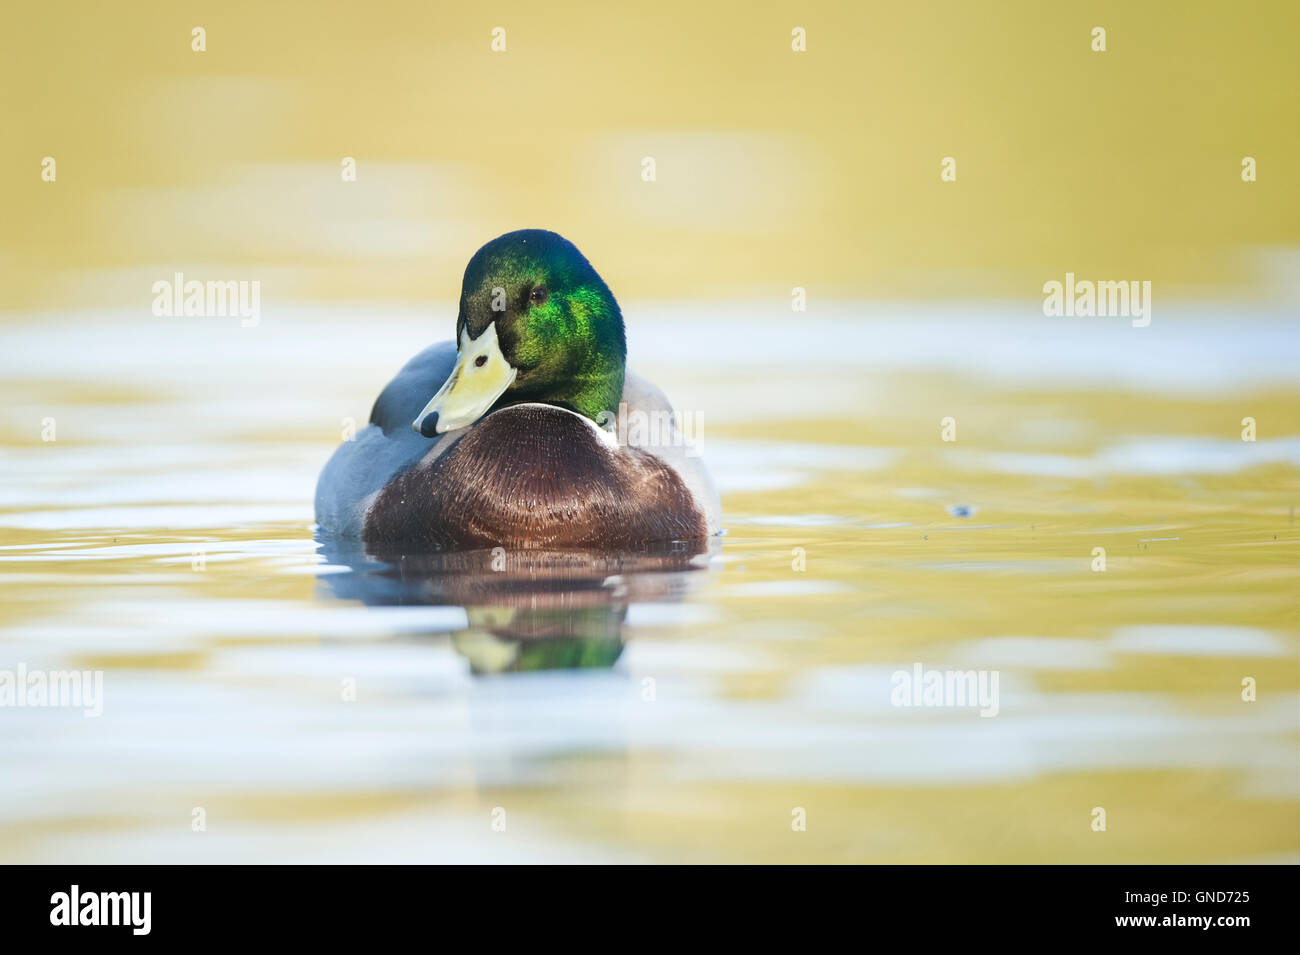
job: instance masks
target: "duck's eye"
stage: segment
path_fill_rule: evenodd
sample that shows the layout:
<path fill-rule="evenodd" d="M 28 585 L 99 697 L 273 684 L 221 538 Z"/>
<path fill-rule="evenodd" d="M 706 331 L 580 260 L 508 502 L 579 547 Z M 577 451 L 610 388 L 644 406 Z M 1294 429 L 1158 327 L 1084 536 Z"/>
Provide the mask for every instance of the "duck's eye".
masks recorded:
<path fill-rule="evenodd" d="M 476 367 L 482 367 L 486 363 L 487 359 L 487 355 L 478 355 L 475 360 L 474 363 Z"/>
<path fill-rule="evenodd" d="M 529 296 L 530 302 L 535 305 L 542 305 L 547 301 L 548 295 L 548 290 L 543 286 L 539 286 L 532 289 Z"/>

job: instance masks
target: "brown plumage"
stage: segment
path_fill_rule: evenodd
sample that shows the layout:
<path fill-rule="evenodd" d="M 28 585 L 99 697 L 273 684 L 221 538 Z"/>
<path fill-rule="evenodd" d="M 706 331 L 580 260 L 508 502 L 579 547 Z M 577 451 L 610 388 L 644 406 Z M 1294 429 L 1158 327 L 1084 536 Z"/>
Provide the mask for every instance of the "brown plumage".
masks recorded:
<path fill-rule="evenodd" d="M 368 549 L 379 550 L 401 542 L 435 550 L 494 547 L 540 549 L 616 549 L 657 541 L 703 539 L 707 534 L 705 519 L 679 475 L 654 456 L 642 450 L 605 445 L 590 424 L 558 408 L 527 404 L 500 409 L 475 425 L 429 465 L 418 464 L 388 483 L 379 493 L 365 517 L 364 536 Z"/>

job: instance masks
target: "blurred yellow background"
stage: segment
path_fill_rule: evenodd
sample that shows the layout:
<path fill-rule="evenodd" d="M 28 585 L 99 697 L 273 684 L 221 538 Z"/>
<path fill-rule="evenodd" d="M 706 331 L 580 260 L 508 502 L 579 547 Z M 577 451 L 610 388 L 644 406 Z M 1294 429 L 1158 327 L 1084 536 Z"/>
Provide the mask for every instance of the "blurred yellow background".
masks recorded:
<path fill-rule="evenodd" d="M 0 154 L 0 310 L 109 304 L 149 306 L 151 282 L 181 268 L 195 277 L 261 279 L 264 299 L 449 300 L 470 254 L 492 236 L 517 227 L 550 227 L 575 240 L 623 298 L 785 297 L 798 284 L 812 297 L 1039 297 L 1042 283 L 1070 269 L 1085 277 L 1152 280 L 1160 296 L 1292 299 L 1300 224 L 1297 3 L 1226 4 L 1221 2 L 935 3 L 537 3 L 321 2 L 169 2 L 22 4 L 9 11 L 0 46 L 5 148 Z M 1241 181 L 1242 157 L 1258 159 L 1258 182 Z M 940 182 L 942 157 L 957 159 L 957 182 Z M 807 52 L 791 51 L 791 29 L 807 29 Z M 1107 52 L 1091 51 L 1093 27 L 1107 29 Z M 57 181 L 41 181 L 42 157 L 56 158 Z M 342 157 L 356 157 L 357 181 L 341 180 Z M 491 52 L 493 27 L 506 28 L 506 52 Z M 190 49 L 194 26 L 206 29 L 206 53 Z M 641 180 L 644 156 L 655 157 L 657 181 Z"/>
<path fill-rule="evenodd" d="M 9 5 L 0 43 L 0 665 L 106 670 L 103 720 L 10 708 L 0 735 L 0 858 L 20 862 L 473 861 L 1300 862 L 1296 553 L 1300 540 L 1300 389 L 1294 371 L 1300 279 L 1299 3 L 1158 2 L 521 3 L 45 0 Z M 728 535 L 708 574 L 658 600 L 630 596 L 622 573 L 604 583 L 626 649 L 616 668 L 507 682 L 471 677 L 468 647 L 509 659 L 479 624 L 505 606 L 363 605 L 326 582 L 354 580 L 313 539 L 313 491 L 320 468 L 412 352 L 451 334 L 462 269 L 483 242 L 518 227 L 550 227 L 576 242 L 627 306 L 630 360 L 704 426 L 703 455 L 722 492 Z M 890 673 L 914 664 L 1003 674 L 1000 718 L 892 705 Z M 1042 284 L 1070 272 L 1091 280 L 1152 281 L 1156 319 L 1042 317 Z M 187 279 L 261 281 L 262 323 L 153 317 L 153 282 Z M 489 812 L 509 806 L 510 836 L 489 829 Z M 359 704 L 340 700 L 339 679 L 361 679 Z M 212 812 L 212 832 L 190 830 L 195 805 Z M 808 289 L 808 314 L 791 311 L 793 286 Z M 1258 182 L 1241 181 L 1242 157 L 1258 160 Z M 808 810 L 807 832 L 791 829 L 792 806 Z M 943 157 L 956 158 L 957 181 L 940 181 Z M 790 50 L 795 26 L 807 29 L 807 52 Z"/>

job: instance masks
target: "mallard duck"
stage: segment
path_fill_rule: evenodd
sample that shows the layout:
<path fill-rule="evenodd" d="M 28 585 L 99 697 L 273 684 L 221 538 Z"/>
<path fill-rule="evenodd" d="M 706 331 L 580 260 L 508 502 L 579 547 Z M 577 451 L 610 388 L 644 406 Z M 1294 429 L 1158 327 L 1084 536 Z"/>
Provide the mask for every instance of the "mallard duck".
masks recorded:
<path fill-rule="evenodd" d="M 378 396 L 366 427 L 338 448 L 322 472 L 316 492 L 316 517 L 323 536 L 363 541 L 368 550 L 385 553 L 496 548 L 629 550 L 672 541 L 699 541 L 719 532 L 720 506 L 713 484 L 696 452 L 678 433 L 670 404 L 659 389 L 625 369 L 626 346 L 622 313 L 607 284 L 573 244 L 549 230 L 520 230 L 489 241 L 470 260 L 464 274 L 455 341 L 432 345 L 412 358 Z M 617 429 L 616 423 L 638 414 L 672 427 Z"/>

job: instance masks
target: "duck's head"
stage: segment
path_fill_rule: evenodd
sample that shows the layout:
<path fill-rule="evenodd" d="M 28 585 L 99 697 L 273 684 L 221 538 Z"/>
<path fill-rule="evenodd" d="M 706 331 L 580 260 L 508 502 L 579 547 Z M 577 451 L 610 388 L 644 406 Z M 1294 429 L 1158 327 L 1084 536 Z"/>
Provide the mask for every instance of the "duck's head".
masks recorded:
<path fill-rule="evenodd" d="M 464 274 L 457 324 L 458 359 L 450 376 L 413 422 L 413 428 L 428 437 L 467 426 L 497 407 L 522 402 L 555 403 L 597 421 L 602 412 L 615 413 L 622 394 L 626 348 L 621 312 L 609 288 L 576 247 L 558 234 L 543 230 L 521 230 L 503 235 L 483 246 L 471 259 Z"/>

